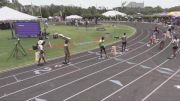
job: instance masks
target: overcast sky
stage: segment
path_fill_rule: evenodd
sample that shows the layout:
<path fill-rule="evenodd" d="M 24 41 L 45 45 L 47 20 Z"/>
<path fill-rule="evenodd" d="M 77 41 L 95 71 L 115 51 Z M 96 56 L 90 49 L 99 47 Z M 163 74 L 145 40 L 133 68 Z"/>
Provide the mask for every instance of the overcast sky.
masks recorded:
<path fill-rule="evenodd" d="M 120 7 L 121 5 L 121 1 L 123 2 L 126 1 L 127 3 L 131 1 L 139 2 L 143 2 L 144 1 L 146 7 L 147 6 L 152 6 L 154 7 L 158 5 L 164 8 L 167 8 L 175 6 L 179 6 L 180 4 L 180 0 L 19 0 L 17 0 L 21 3 L 25 5 L 30 4 L 31 4 L 31 1 L 33 5 L 48 5 L 54 3 L 52 4 L 61 5 L 69 5 L 80 6 L 86 8 L 90 6 L 95 6 L 97 7 L 102 6 L 110 8 L 116 7 Z"/>

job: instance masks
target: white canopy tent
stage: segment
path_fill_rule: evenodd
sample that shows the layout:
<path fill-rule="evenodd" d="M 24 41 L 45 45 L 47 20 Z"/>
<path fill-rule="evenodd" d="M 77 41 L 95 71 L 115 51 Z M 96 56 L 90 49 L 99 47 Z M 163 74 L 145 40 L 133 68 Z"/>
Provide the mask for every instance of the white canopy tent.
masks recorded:
<path fill-rule="evenodd" d="M 71 16 L 66 16 L 66 20 L 76 19 L 81 20 L 83 18 L 81 16 L 75 15 L 69 15 Z"/>
<path fill-rule="evenodd" d="M 10 24 L 12 36 L 13 39 L 14 37 L 14 33 L 12 28 L 13 24 L 11 24 L 15 21 L 27 21 L 34 20 L 38 20 L 38 18 L 24 13 L 18 11 L 5 6 L 5 7 L 0 8 L 0 22 L 9 22 Z"/>
<path fill-rule="evenodd" d="M 107 17 L 114 17 L 119 15 L 122 16 L 126 16 L 126 14 L 124 13 L 119 12 L 114 10 L 110 11 L 108 11 L 102 14 L 103 15 Z"/>
<path fill-rule="evenodd" d="M 38 18 L 24 13 L 20 12 L 5 6 L 5 7 L 0 8 L 0 21 L 11 21 L 26 20 L 38 20 Z"/>

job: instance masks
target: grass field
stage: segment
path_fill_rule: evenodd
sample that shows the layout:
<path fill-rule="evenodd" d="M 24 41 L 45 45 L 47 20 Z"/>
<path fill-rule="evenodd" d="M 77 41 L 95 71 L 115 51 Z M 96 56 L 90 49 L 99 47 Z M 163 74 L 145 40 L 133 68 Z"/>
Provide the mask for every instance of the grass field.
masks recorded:
<path fill-rule="evenodd" d="M 86 28 L 84 27 L 80 27 L 78 28 L 73 26 L 57 25 L 49 25 L 48 30 L 51 34 L 56 32 L 64 34 L 66 36 L 71 37 L 70 46 L 70 48 L 71 54 L 90 49 L 94 48 L 98 46 L 98 43 L 94 41 L 96 41 L 102 36 L 106 35 L 106 33 L 110 33 L 108 38 L 105 39 L 107 45 L 108 44 L 116 41 L 118 41 L 114 39 L 114 36 L 121 36 L 125 31 L 129 37 L 130 36 L 135 32 L 135 29 L 131 27 L 123 25 L 120 25 L 112 26 L 112 24 L 104 24 L 100 25 L 92 27 L 88 27 L 86 31 Z M 21 43 L 28 54 L 28 55 L 24 57 L 22 55 L 19 59 L 13 58 L 7 60 L 11 53 L 14 47 L 17 40 L 18 39 L 11 39 L 11 34 L 10 30 L 0 30 L 0 70 L 3 70 L 21 66 L 28 64 L 30 64 L 35 63 L 34 56 L 34 52 L 32 49 L 32 45 L 35 45 L 38 40 L 39 39 L 33 38 L 21 38 Z M 61 39 L 52 39 L 52 37 L 50 34 L 49 39 L 50 43 L 52 44 L 53 48 L 46 48 L 46 57 L 47 59 L 51 59 L 57 57 L 63 56 L 63 40 Z M 97 26 L 102 26 L 106 28 L 106 30 L 104 31 L 96 31 L 96 27 L 99 27 Z"/>

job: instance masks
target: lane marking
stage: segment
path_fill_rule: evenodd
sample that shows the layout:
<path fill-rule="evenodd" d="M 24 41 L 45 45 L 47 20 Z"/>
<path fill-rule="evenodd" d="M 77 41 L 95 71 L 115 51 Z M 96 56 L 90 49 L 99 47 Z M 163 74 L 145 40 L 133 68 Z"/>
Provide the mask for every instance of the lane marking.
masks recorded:
<path fill-rule="evenodd" d="M 57 67 L 62 67 L 64 65 L 55 65 L 54 67 L 56 68 Z"/>
<path fill-rule="evenodd" d="M 180 89 L 180 85 L 174 85 L 175 88 Z"/>
<path fill-rule="evenodd" d="M 140 65 L 142 68 L 147 69 L 151 69 L 153 67 L 149 67 L 144 65 Z"/>
<path fill-rule="evenodd" d="M 137 64 L 132 62 L 127 61 L 125 62 L 131 65 Z"/>
<path fill-rule="evenodd" d="M 73 67 L 74 67 L 79 70 L 80 68 L 75 65 L 71 63 L 69 65 Z"/>
<path fill-rule="evenodd" d="M 157 69 L 157 71 L 163 74 L 168 74 L 169 75 L 173 73 L 159 69 Z"/>
<path fill-rule="evenodd" d="M 175 72 L 175 71 L 169 68 L 161 68 L 159 69 L 165 70 L 171 72 Z"/>
<path fill-rule="evenodd" d="M 13 76 L 17 82 L 19 81 L 17 77 L 14 75 Z"/>
<path fill-rule="evenodd" d="M 142 101 L 144 101 L 148 98 L 160 88 L 171 79 L 178 73 L 180 72 L 180 69 L 177 70 L 177 71 L 166 80 L 157 87 L 150 93 L 141 100 Z"/>
<path fill-rule="evenodd" d="M 142 75 L 136 79 L 127 84 L 121 88 L 112 93 L 106 97 L 101 100 L 102 101 L 108 100 L 107 99 L 120 91 L 125 88 L 132 84 L 138 80 L 142 78 L 153 71 L 160 67 L 160 66 L 170 60 L 167 60 L 165 61 L 156 67 Z"/>
<path fill-rule="evenodd" d="M 123 85 L 119 80 L 108 80 L 111 82 L 116 84 L 120 86 L 124 86 Z"/>
<path fill-rule="evenodd" d="M 43 72 L 48 72 L 52 70 L 52 68 L 48 67 L 44 67 L 44 68 L 36 70 L 33 72 L 37 75 L 40 75 L 42 71 Z"/>
<path fill-rule="evenodd" d="M 35 98 L 35 101 L 48 101 L 44 99 L 43 99 Z"/>

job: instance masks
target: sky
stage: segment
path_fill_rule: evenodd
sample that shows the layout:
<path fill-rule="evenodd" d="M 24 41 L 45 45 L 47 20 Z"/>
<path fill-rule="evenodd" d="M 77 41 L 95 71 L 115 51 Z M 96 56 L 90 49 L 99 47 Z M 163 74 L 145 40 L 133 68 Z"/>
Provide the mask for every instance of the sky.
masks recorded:
<path fill-rule="evenodd" d="M 168 8 L 176 6 L 180 6 L 180 0 L 17 0 L 24 5 L 32 4 L 31 3 L 31 1 L 33 5 L 48 5 L 54 3 L 52 4 L 59 5 L 70 5 L 79 6 L 85 8 L 87 8 L 91 6 L 99 7 L 102 6 L 100 7 L 105 7 L 110 9 L 115 7 L 119 7 L 121 6 L 121 2 L 125 2 L 126 1 L 127 3 L 132 1 L 140 3 L 144 2 L 145 4 L 145 6 L 150 6 L 155 7 L 159 5 L 160 6 L 163 8 Z"/>

